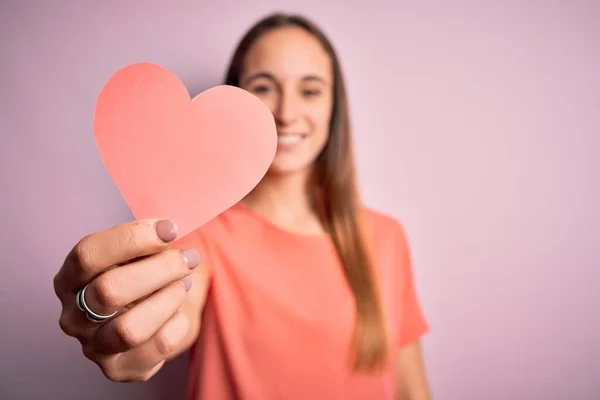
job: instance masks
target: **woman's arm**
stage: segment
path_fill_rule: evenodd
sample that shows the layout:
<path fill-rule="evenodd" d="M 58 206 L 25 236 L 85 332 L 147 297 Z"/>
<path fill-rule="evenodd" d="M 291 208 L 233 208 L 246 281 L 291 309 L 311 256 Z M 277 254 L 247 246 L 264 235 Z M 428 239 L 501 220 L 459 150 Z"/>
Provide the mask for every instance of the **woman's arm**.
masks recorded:
<path fill-rule="evenodd" d="M 399 351 L 397 379 L 398 384 L 397 395 L 397 400 L 430 400 L 430 393 L 425 371 L 420 342 L 416 341 L 402 347 Z"/>

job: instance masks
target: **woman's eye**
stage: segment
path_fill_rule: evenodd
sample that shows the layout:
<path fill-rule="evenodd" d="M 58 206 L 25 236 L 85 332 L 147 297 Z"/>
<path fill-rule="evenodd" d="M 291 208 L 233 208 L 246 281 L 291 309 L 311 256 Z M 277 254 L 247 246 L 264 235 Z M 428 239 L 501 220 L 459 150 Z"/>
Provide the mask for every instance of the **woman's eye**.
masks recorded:
<path fill-rule="evenodd" d="M 265 85 L 261 85 L 253 88 L 253 92 L 260 94 L 264 94 L 269 92 L 271 88 Z"/>
<path fill-rule="evenodd" d="M 306 89 L 302 91 L 303 96 L 306 97 L 315 97 L 317 96 L 321 93 L 320 90 L 312 89 Z"/>

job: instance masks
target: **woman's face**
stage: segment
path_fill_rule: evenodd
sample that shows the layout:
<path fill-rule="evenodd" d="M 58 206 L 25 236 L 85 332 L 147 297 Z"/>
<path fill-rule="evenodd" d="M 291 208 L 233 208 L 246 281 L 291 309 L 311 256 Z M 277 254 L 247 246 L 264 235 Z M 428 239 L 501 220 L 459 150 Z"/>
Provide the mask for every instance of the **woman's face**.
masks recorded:
<path fill-rule="evenodd" d="M 322 46 L 314 36 L 297 27 L 277 28 L 261 36 L 252 46 L 246 56 L 244 67 L 240 80 L 241 87 L 259 97 L 271 110 L 275 118 L 278 136 L 278 145 L 276 154 L 270 169 L 271 174 L 289 174 L 303 171 L 310 167 L 322 150 L 328 139 L 333 97 L 333 76 L 330 58 Z"/>

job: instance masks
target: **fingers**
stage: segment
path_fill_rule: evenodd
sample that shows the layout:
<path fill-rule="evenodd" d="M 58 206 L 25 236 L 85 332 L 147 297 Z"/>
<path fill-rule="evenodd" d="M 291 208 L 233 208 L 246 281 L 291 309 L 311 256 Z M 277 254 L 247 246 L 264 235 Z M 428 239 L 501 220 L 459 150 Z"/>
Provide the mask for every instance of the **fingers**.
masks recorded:
<path fill-rule="evenodd" d="M 111 269 L 91 282 L 86 291 L 85 301 L 90 309 L 97 313 L 107 315 L 119 310 L 128 305 L 157 291 L 170 283 L 178 281 L 191 273 L 200 263 L 200 257 L 196 250 L 192 249 L 182 251 L 173 249 L 158 253 L 124 266 Z"/>
<path fill-rule="evenodd" d="M 139 220 L 119 225 L 110 229 L 94 233 L 85 237 L 77 243 L 67 257 L 63 266 L 55 278 L 54 283 L 57 294 L 66 293 L 76 291 L 112 266 L 165 250 L 176 237 L 177 233 L 177 227 L 173 222 L 166 220 L 156 221 L 158 220 Z"/>
<path fill-rule="evenodd" d="M 123 313 L 101 325 L 89 324 L 95 329 L 85 329 L 81 342 L 84 355 L 98 365 L 106 377 L 111 380 L 120 382 L 147 381 L 160 369 L 166 360 L 178 354 L 195 339 L 199 331 L 200 317 L 209 282 L 207 268 L 197 268 L 183 279 L 172 283 L 143 299 Z M 68 326 L 83 327 L 83 324 L 71 324 Z"/>
<path fill-rule="evenodd" d="M 190 322 L 184 312 L 176 311 L 159 330 L 154 333 L 147 341 L 140 346 L 126 352 L 112 355 L 98 354 L 94 349 L 84 349 L 84 355 L 99 365 L 105 375 L 111 380 L 117 382 L 133 382 L 146 381 L 160 369 L 166 360 L 187 336 L 190 328 Z"/>
<path fill-rule="evenodd" d="M 185 340 L 190 330 L 190 322 L 187 316 L 181 311 L 177 311 L 149 340 L 140 346 L 119 355 L 117 360 L 118 366 L 125 374 L 129 374 L 128 378 L 136 380 L 144 380 L 149 373 L 145 372 L 140 373 L 139 371 L 150 371 L 160 365 L 167 359 L 179 348 L 181 343 Z"/>
<path fill-rule="evenodd" d="M 98 351 L 109 354 L 124 352 L 141 346 L 153 337 L 165 323 L 173 317 L 185 299 L 186 293 L 191 288 L 191 275 L 185 279 L 174 282 L 153 294 L 126 312 L 103 325 L 95 331 L 93 340 Z"/>

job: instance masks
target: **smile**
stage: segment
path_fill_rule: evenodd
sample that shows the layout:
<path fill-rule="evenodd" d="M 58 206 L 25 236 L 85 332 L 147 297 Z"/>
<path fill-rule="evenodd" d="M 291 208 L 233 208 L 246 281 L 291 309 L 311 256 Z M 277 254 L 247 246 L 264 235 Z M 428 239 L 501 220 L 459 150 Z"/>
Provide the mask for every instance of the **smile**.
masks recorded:
<path fill-rule="evenodd" d="M 287 145 L 291 145 L 299 143 L 304 137 L 306 135 L 297 134 L 299 135 L 279 135 L 277 139 L 279 144 Z"/>

